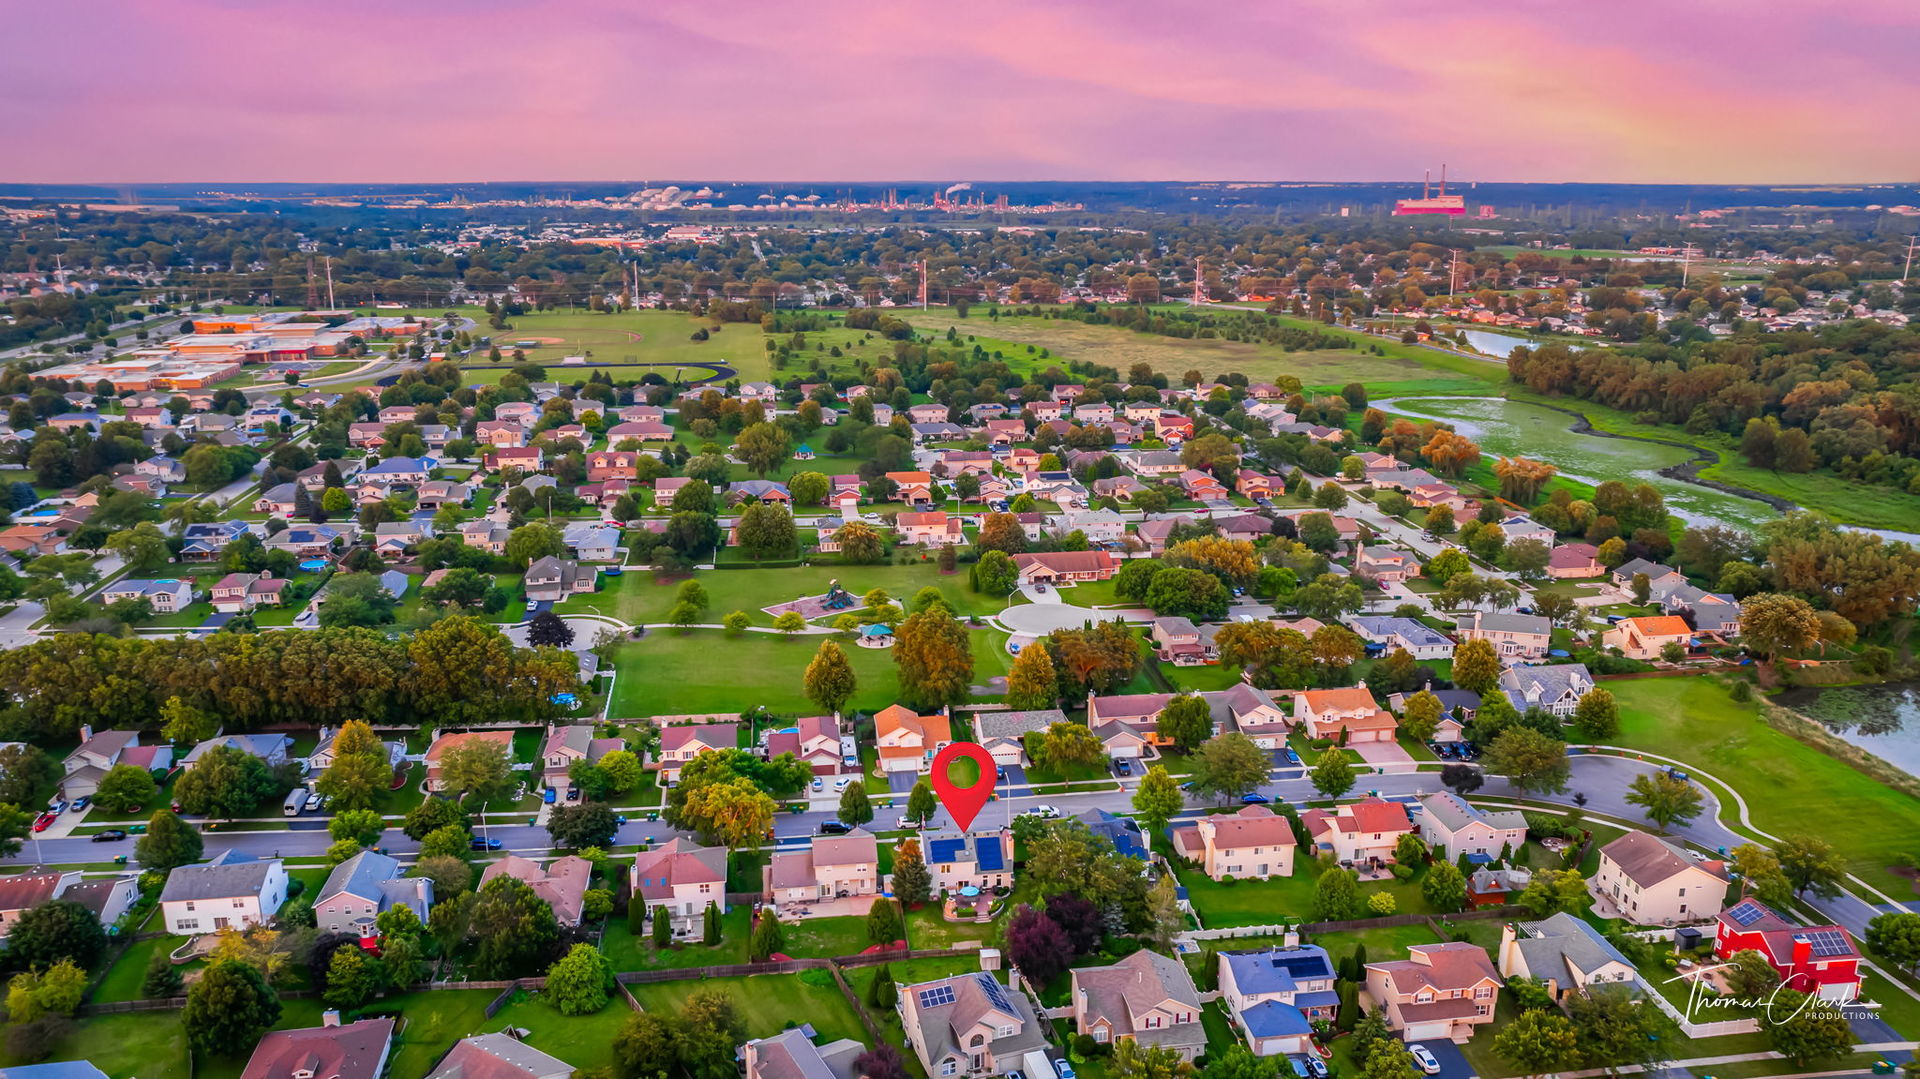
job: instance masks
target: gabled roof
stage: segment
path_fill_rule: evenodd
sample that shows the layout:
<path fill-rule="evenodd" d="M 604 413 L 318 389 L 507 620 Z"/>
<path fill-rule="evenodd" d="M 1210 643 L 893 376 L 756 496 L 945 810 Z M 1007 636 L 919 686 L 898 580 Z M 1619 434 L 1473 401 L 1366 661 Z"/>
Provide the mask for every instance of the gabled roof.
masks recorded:
<path fill-rule="evenodd" d="M 371 1018 L 341 1025 L 272 1031 L 262 1036 L 241 1075 L 241 1079 L 286 1079 L 302 1072 L 320 1079 L 378 1079 L 386 1060 L 395 1023 L 391 1018 Z"/>
<path fill-rule="evenodd" d="M 466 1038 L 455 1044 L 427 1079 L 569 1079 L 574 1071 L 573 1065 L 524 1043 L 505 1033 L 493 1033 Z"/>
<path fill-rule="evenodd" d="M 272 869 L 280 864 L 279 859 L 263 860 L 229 850 L 222 852 L 209 862 L 177 867 L 170 872 L 160 898 L 161 902 L 215 899 L 259 895 Z"/>
<path fill-rule="evenodd" d="M 1660 883 L 1690 869 L 1695 869 L 1726 880 L 1723 863 L 1716 861 L 1700 862 L 1695 860 L 1676 844 L 1645 832 L 1630 831 L 1602 847 L 1601 854 L 1613 862 L 1628 879 L 1643 888 Z"/>
<path fill-rule="evenodd" d="M 1323 947 L 1308 944 L 1289 948 L 1268 948 L 1252 951 L 1221 953 L 1220 959 L 1231 969 L 1235 986 L 1243 995 L 1292 994 L 1299 991 L 1299 983 L 1306 981 L 1332 981 L 1337 975 L 1328 954 Z"/>
<path fill-rule="evenodd" d="M 383 895 L 382 883 L 400 876 L 400 867 L 396 859 L 371 850 L 364 850 L 332 869 L 315 899 L 316 906 L 343 894 L 377 903 Z"/>
<path fill-rule="evenodd" d="M 1532 977 L 1559 976 L 1571 971 L 1587 977 L 1613 962 L 1632 968 L 1634 964 L 1590 924 L 1565 912 L 1559 912 L 1544 920 L 1519 923 L 1523 935 L 1515 941 Z"/>

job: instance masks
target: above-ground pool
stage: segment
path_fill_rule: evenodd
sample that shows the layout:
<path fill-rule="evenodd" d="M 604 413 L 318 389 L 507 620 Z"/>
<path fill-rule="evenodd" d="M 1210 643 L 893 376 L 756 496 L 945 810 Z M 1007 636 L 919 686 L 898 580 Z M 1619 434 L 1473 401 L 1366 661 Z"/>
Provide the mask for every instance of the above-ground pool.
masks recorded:
<path fill-rule="evenodd" d="M 331 563 L 325 559 L 308 559 L 298 563 L 298 567 L 303 570 L 310 571 L 318 571 L 326 569 Z"/>

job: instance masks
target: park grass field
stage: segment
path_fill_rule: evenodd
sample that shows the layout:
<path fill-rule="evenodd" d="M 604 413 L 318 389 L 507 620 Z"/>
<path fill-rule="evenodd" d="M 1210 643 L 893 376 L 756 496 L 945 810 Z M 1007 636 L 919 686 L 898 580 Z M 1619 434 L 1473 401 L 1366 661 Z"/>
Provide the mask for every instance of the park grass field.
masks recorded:
<path fill-rule="evenodd" d="M 1920 804 L 1842 762 L 1771 727 L 1759 718 L 1756 705 L 1732 702 L 1725 685 L 1716 679 L 1690 678 L 1614 682 L 1608 685 L 1620 704 L 1621 729 L 1612 744 L 1653 752 L 1686 762 L 1733 787 L 1745 801 L 1754 827 L 1780 837 L 1815 832 L 1831 842 L 1856 876 L 1891 895 L 1904 898 L 1913 895 L 1913 882 L 1890 872 L 1896 858 L 1915 854 L 1920 832 Z M 1819 829 L 1819 821 L 1868 822 L 1868 827 Z M 1740 832 L 1736 806 L 1723 806 L 1723 823 Z"/>
<path fill-rule="evenodd" d="M 843 1038 L 866 1042 L 867 1032 L 853 1006 L 828 979 L 825 985 L 810 984 L 802 975 L 778 974 L 743 977 L 715 978 L 634 985 L 629 988 L 644 1010 L 674 1012 L 696 991 L 718 989 L 731 996 L 747 1027 L 747 1038 L 762 1038 L 777 1035 L 790 1020 L 805 1020 L 817 1030 L 819 1045 Z"/>
<path fill-rule="evenodd" d="M 1376 393 L 1438 392 L 1485 393 L 1489 382 L 1502 377 L 1497 366 L 1410 347 L 1391 340 L 1287 318 L 1287 324 L 1331 332 L 1355 341 L 1355 349 L 1325 349 L 1288 352 L 1276 346 L 1218 339 L 1183 339 L 1136 332 L 1122 327 L 1027 315 L 988 317 L 977 308 L 963 321 L 945 308 L 900 313 L 919 331 L 943 335 L 952 327 L 965 343 L 969 334 L 983 334 L 989 340 L 1043 349 L 1062 360 L 1085 360 L 1113 367 L 1124 373 L 1132 364 L 1145 362 L 1175 381 L 1188 369 L 1197 369 L 1210 378 L 1237 370 L 1256 382 L 1292 375 L 1309 387 L 1336 389 L 1351 381 L 1363 381 Z M 1364 348 L 1378 345 L 1386 355 L 1373 355 Z"/>
<path fill-rule="evenodd" d="M 643 639 L 622 644 L 614 660 L 618 671 L 608 714 L 621 719 L 657 715 L 738 714 L 746 701 L 782 714 L 813 714 L 820 710 L 803 693 L 803 674 L 825 637 L 811 634 L 790 639 L 776 634 L 748 633 L 732 639 L 719 630 L 669 630 L 653 630 Z M 850 707 L 876 711 L 896 701 L 900 691 L 890 650 L 861 648 L 851 644 L 843 646 L 858 683 Z"/>
<path fill-rule="evenodd" d="M 797 567 L 703 571 L 694 576 L 707 591 L 710 602 L 702 622 L 718 623 L 729 611 L 744 610 L 752 625 L 771 627 L 774 621 L 762 608 L 808 596 L 822 595 L 834 581 L 857 598 L 876 588 L 885 590 L 896 604 L 903 605 L 924 587 L 936 587 L 958 615 L 993 614 L 1005 607 L 1004 599 L 971 591 L 964 572 L 944 576 L 933 562 L 898 565 L 851 566 L 835 564 L 828 562 Z M 599 613 L 632 624 L 665 623 L 681 581 L 660 579 L 643 569 L 607 579 L 601 592 L 571 597 L 555 607 L 562 614 Z"/>

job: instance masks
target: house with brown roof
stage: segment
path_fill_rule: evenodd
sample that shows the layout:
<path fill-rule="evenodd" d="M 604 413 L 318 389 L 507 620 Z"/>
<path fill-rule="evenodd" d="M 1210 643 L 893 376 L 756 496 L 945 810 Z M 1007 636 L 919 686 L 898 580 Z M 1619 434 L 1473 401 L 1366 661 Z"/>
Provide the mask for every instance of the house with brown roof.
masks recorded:
<path fill-rule="evenodd" d="M 950 719 L 946 714 L 924 715 L 897 703 L 875 714 L 875 746 L 882 771 L 890 773 L 925 772 L 938 750 L 952 740 Z"/>
<path fill-rule="evenodd" d="M 1158 714 L 1172 698 L 1173 694 L 1127 694 L 1090 697 L 1088 703 L 1087 722 L 1090 729 L 1101 741 L 1108 756 L 1114 759 L 1137 759 L 1147 755 L 1146 748 L 1165 744 L 1167 740 L 1161 737 L 1157 730 Z"/>
<path fill-rule="evenodd" d="M 507 759 L 512 760 L 512 731 L 492 731 L 446 732 L 440 734 L 429 747 L 425 755 L 427 767 L 427 790 L 434 792 L 442 792 L 448 789 L 445 779 L 441 772 L 441 763 L 447 753 L 457 747 L 477 743 L 487 743 L 496 745 Z"/>
<path fill-rule="evenodd" d="M 1404 804 L 1370 796 L 1358 802 L 1336 807 L 1332 810 L 1315 807 L 1301 813 L 1299 819 L 1320 852 L 1330 854 L 1338 861 L 1358 865 L 1390 864 L 1395 860 L 1395 847 L 1400 837 L 1414 831 L 1414 826 Z"/>
<path fill-rule="evenodd" d="M 1293 714 L 1296 721 L 1306 727 L 1309 737 L 1339 741 L 1344 732 L 1347 744 L 1366 742 L 1392 742 L 1395 737 L 1398 720 L 1379 706 L 1363 682 L 1353 687 L 1298 691 L 1293 697 Z"/>
<path fill-rule="evenodd" d="M 1629 658 L 1643 660 L 1658 659 L 1666 645 L 1677 644 L 1684 649 L 1690 646 L 1693 634 L 1692 628 L 1685 619 L 1677 615 L 1660 615 L 1623 618 L 1604 633 L 1601 641 L 1605 647 L 1618 649 Z"/>
<path fill-rule="evenodd" d="M 1070 1006 L 1076 1030 L 1103 1045 L 1130 1038 L 1142 1045 L 1171 1050 L 1188 1062 L 1207 1050 L 1207 1036 L 1201 1021 L 1201 1001 L 1196 987 L 1184 963 L 1144 948 L 1109 966 L 1075 968 L 1071 972 Z"/>
<path fill-rule="evenodd" d="M 1292 876 L 1297 842 L 1290 822 L 1264 805 L 1249 805 L 1234 813 L 1209 815 L 1176 825 L 1169 834 L 1177 855 L 1194 862 L 1213 880 Z"/>
<path fill-rule="evenodd" d="M 395 1023 L 392 1018 L 369 1018 L 342 1025 L 338 1011 L 324 1012 L 322 1026 L 270 1031 L 261 1036 L 242 1072 L 241 1079 L 380 1079 L 387 1067 Z"/>
<path fill-rule="evenodd" d="M 1214 642 L 1212 631 L 1219 627 L 1199 627 L 1185 617 L 1171 616 L 1154 619 L 1150 631 L 1150 640 L 1158 659 L 1180 666 L 1216 664 L 1219 660 L 1218 649 Z"/>
<path fill-rule="evenodd" d="M 895 526 L 900 535 L 900 542 L 909 545 L 943 546 L 960 544 L 966 542 L 960 518 L 950 516 L 944 511 L 936 510 L 925 512 L 903 512 L 896 517 Z"/>
<path fill-rule="evenodd" d="M 923 471 L 899 471 L 886 473 L 885 478 L 895 483 L 897 500 L 911 505 L 932 502 L 931 489 L 934 481 L 930 473 Z"/>
<path fill-rule="evenodd" d="M 467 1037 L 456 1043 L 426 1079 L 570 1079 L 576 1072 L 572 1064 L 537 1049 L 509 1033 L 500 1032 Z"/>
<path fill-rule="evenodd" d="M 927 1075 L 941 1079 L 966 1079 L 1007 1074 L 1020 1068 L 1028 1054 L 1050 1048 L 1045 1025 L 1024 993 L 995 979 L 993 973 L 976 971 L 900 987 L 895 1002 L 906 1038 L 920 1060 Z"/>
<path fill-rule="evenodd" d="M 727 851 L 722 847 L 702 847 L 686 839 L 674 839 L 655 849 L 640 852 L 629 872 L 631 893 L 644 899 L 650 909 L 661 907 L 667 909 L 674 936 L 681 937 L 696 935 L 703 930 L 702 918 L 709 903 L 716 904 L 724 913 L 726 909 Z"/>
<path fill-rule="evenodd" d="M 125 764 L 151 771 L 171 767 L 174 755 L 173 747 L 167 744 L 142 746 L 138 731 L 106 731 L 94 733 L 90 725 L 82 725 L 81 732 L 82 745 L 63 759 L 64 774 L 59 782 L 59 794 L 68 799 L 92 795 L 97 791 L 99 783 L 115 765 Z"/>
<path fill-rule="evenodd" d="M 1099 581 L 1109 579 L 1118 568 L 1118 562 L 1106 551 L 1022 553 L 1013 556 L 1020 583 L 1036 585 L 1069 583 L 1083 581 Z"/>
<path fill-rule="evenodd" d="M 667 726 L 660 731 L 660 748 L 654 762 L 659 771 L 661 784 L 669 786 L 677 782 L 680 771 L 684 764 L 703 752 L 738 748 L 739 725 L 734 723 Z"/>
<path fill-rule="evenodd" d="M 868 1050 L 860 1042 L 845 1038 L 817 1046 L 809 1030 L 793 1027 L 773 1036 L 747 1041 L 737 1048 L 746 1079 L 862 1079 L 854 1063 Z"/>
<path fill-rule="evenodd" d="M 1572 579 L 1598 577 L 1605 571 L 1597 559 L 1597 549 L 1594 545 L 1580 542 L 1557 545 L 1550 553 L 1547 571 L 1549 577 L 1556 579 Z"/>
<path fill-rule="evenodd" d="M 225 575 L 211 587 L 210 594 L 212 605 L 216 611 L 234 613 L 247 611 L 264 606 L 281 606 L 283 595 L 290 582 L 283 578 L 275 578 L 269 572 L 260 574 L 237 572 Z"/>
<path fill-rule="evenodd" d="M 1630 831 L 1601 848 L 1598 869 L 1589 884 L 1589 890 L 1601 904 L 1595 909 L 1606 917 L 1621 917 L 1640 925 L 1668 925 L 1712 919 L 1723 908 L 1729 881 L 1724 861 L 1697 859 L 1674 842 L 1639 831 Z"/>
<path fill-rule="evenodd" d="M 1420 567 L 1416 558 L 1407 552 L 1384 546 L 1367 546 L 1360 550 L 1355 561 L 1355 573 L 1383 584 L 1398 583 L 1419 575 Z"/>
<path fill-rule="evenodd" d="M 569 786 L 569 770 L 576 761 L 597 762 L 609 753 L 626 748 L 624 740 L 618 737 L 602 738 L 594 736 L 592 726 L 588 724 L 549 724 L 541 755 L 544 786 L 559 789 Z"/>
<path fill-rule="evenodd" d="M 836 914 L 863 914 L 881 890 L 876 836 L 861 827 L 841 836 L 815 836 L 808 846 L 775 852 L 764 871 L 764 893 L 779 915 L 804 912 L 812 904 L 836 901 Z M 853 901 L 845 910 L 837 901 Z"/>
<path fill-rule="evenodd" d="M 0 939 L 4 939 L 25 912 L 62 897 L 66 890 L 80 883 L 82 874 L 76 871 L 29 874 L 0 877 Z"/>
<path fill-rule="evenodd" d="M 99 877 L 83 880 L 69 886 L 59 895 L 58 899 L 79 904 L 94 913 L 103 926 L 112 926 L 140 899 L 139 874 L 127 874 L 119 877 Z"/>
<path fill-rule="evenodd" d="M 489 881 L 499 877 L 511 877 L 527 884 L 536 895 L 551 907 L 557 920 L 564 926 L 579 926 L 581 919 L 585 892 L 592 873 L 592 864 L 580 857 L 570 855 L 557 858 L 544 867 L 535 861 L 515 855 L 508 856 L 488 864 L 479 879 L 479 888 L 483 890 Z"/>
<path fill-rule="evenodd" d="M 571 595 L 594 592 L 597 582 L 597 571 L 590 567 L 584 567 L 576 560 L 563 559 L 548 555 L 534 562 L 529 566 L 524 578 L 524 590 L 528 600 L 544 602 L 557 602 Z"/>
<path fill-rule="evenodd" d="M 838 775 L 843 769 L 840 723 L 834 716 L 809 716 L 798 718 L 792 728 L 771 732 L 766 738 L 765 755 L 769 760 L 787 752 L 808 764 L 816 776 Z"/>
<path fill-rule="evenodd" d="M 1466 941 L 1411 946 L 1406 960 L 1370 963 L 1366 967 L 1366 990 L 1377 1006 L 1385 1010 L 1388 1027 L 1409 1043 L 1443 1038 L 1460 1044 L 1469 1040 L 1476 1027 L 1492 1022 L 1498 993 L 1504 982 L 1485 950 Z"/>
<path fill-rule="evenodd" d="M 1551 644 L 1551 621 L 1543 615 L 1474 611 L 1456 624 L 1464 640 L 1484 640 L 1492 645 L 1497 655 L 1508 661 L 1545 658 Z"/>

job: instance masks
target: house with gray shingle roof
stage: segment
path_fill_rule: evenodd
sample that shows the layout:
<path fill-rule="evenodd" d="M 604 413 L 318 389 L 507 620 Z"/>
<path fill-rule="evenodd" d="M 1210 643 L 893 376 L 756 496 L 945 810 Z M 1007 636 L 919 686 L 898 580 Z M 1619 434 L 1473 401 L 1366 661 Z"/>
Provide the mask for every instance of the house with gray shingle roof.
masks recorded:
<path fill-rule="evenodd" d="M 432 902 L 432 881 L 423 877 L 402 877 L 397 859 L 371 850 L 364 850 L 332 869 L 314 901 L 314 911 L 318 925 L 323 931 L 356 933 L 363 937 L 372 937 L 377 914 L 398 906 L 411 907 L 424 925 Z"/>
<path fill-rule="evenodd" d="M 1543 920 L 1504 925 L 1498 952 L 1498 966 L 1502 977 L 1526 977 L 1541 980 L 1557 1002 L 1595 985 L 1638 983 L 1636 966 L 1589 923 L 1564 911 Z"/>
<path fill-rule="evenodd" d="M 240 929 L 265 924 L 285 901 L 288 877 L 280 859 L 261 859 L 226 849 L 207 862 L 172 869 L 160 897 L 161 913 L 168 932 L 178 935 L 194 935 L 229 928 Z"/>
<path fill-rule="evenodd" d="M 1201 1020 L 1201 1004 L 1198 991 L 1184 963 L 1144 948 L 1109 966 L 1076 968 L 1071 971 L 1071 1005 L 1077 1032 L 1092 1035 L 1095 1041 L 1107 1045 L 1129 1037 L 1142 1045 L 1172 1050 L 1188 1061 L 1206 1050 L 1207 1038 Z"/>
<path fill-rule="evenodd" d="M 1561 718 L 1572 715 L 1580 697 L 1595 686 L 1594 680 L 1584 664 L 1573 663 L 1542 666 L 1511 666 L 1501 673 L 1497 686 L 1515 708 L 1523 713 L 1537 707 Z"/>
<path fill-rule="evenodd" d="M 1029 734 L 1045 730 L 1055 722 L 1069 722 L 1066 714 L 1057 708 L 1036 710 L 987 712 L 976 713 L 973 719 L 977 740 L 994 757 L 996 764 L 1003 766 L 1016 766 L 1023 763 L 1024 737 Z"/>

